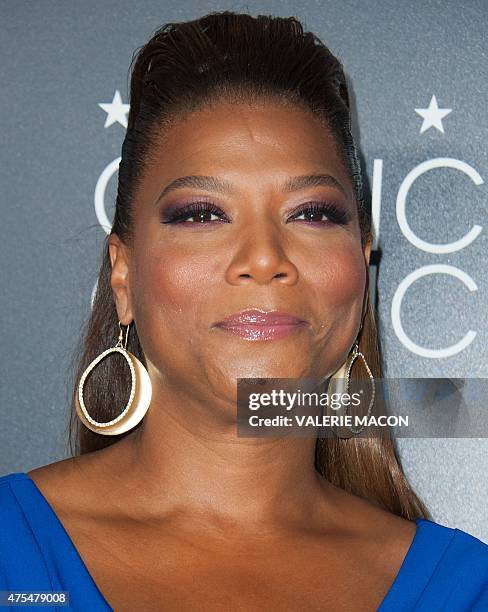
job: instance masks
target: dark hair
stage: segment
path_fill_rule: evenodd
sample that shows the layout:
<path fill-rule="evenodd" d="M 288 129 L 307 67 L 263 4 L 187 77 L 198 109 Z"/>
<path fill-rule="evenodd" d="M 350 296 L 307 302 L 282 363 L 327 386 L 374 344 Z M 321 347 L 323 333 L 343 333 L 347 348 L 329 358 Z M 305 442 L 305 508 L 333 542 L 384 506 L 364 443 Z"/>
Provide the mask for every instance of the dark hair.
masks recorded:
<path fill-rule="evenodd" d="M 135 52 L 130 67 L 130 110 L 119 169 L 116 207 L 112 229 L 126 245 L 132 241 L 132 206 L 155 142 L 171 125 L 185 114 L 220 101 L 240 102 L 267 101 L 298 105 L 318 118 L 330 132 L 351 179 L 357 203 L 362 244 L 371 239 L 371 211 L 363 196 L 360 164 L 351 130 L 351 114 L 347 83 L 341 63 L 313 33 L 304 31 L 301 23 L 294 17 L 253 16 L 224 11 L 211 13 L 193 21 L 166 24 L 156 31 L 149 41 Z M 393 441 L 387 438 L 354 438 L 347 439 L 331 438 L 317 439 L 316 468 L 329 482 L 376 503 L 395 514 L 411 519 L 427 515 L 427 511 L 410 486 L 401 468 Z M 106 238 L 93 306 L 80 339 L 78 363 L 74 375 L 76 384 L 89 363 L 104 350 L 113 345 L 118 328 L 118 319 L 111 287 L 111 267 Z M 123 407 L 130 390 L 125 361 L 118 354 L 100 363 L 91 375 L 94 383 L 84 387 L 85 401 L 93 418 L 103 422 L 115 418 Z M 76 413 L 74 383 L 68 440 L 72 455 L 84 454 L 113 444 L 130 432 L 116 436 L 106 436 L 94 433 L 81 424 Z M 380 353 L 373 309 L 369 301 L 358 343 L 376 379 L 381 377 Z M 134 321 L 126 347 L 146 365 Z"/>

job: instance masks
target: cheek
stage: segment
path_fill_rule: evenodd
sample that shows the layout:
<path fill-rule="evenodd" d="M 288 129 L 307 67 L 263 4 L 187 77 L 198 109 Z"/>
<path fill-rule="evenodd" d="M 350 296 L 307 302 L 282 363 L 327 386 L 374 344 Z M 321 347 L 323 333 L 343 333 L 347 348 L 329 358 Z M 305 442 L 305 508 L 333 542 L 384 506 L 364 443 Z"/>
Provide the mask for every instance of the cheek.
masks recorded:
<path fill-rule="evenodd" d="M 172 325 L 179 325 L 178 321 L 184 319 L 186 325 L 191 324 L 192 320 L 202 315 L 200 306 L 211 284 L 214 273 L 215 259 L 204 253 L 196 253 L 191 249 L 180 248 L 154 248 L 145 250 L 136 261 L 135 270 L 134 294 L 135 310 L 141 313 L 141 320 L 155 321 L 170 320 Z"/>
<path fill-rule="evenodd" d="M 314 311 L 320 326 L 318 336 L 319 342 L 315 349 L 314 358 L 321 376 L 325 373 L 332 374 L 344 361 L 346 355 L 358 333 L 360 324 L 366 285 L 367 274 L 366 265 L 363 254 L 360 248 L 347 248 L 338 247 L 327 251 L 319 264 L 315 268 L 310 284 L 314 288 L 313 295 Z"/>
<path fill-rule="evenodd" d="M 313 277 L 312 281 L 321 303 L 338 307 L 350 307 L 358 302 L 362 305 L 366 281 L 366 269 L 365 262 L 362 252 L 358 247 L 354 249 L 338 247 L 325 252 L 318 265 L 314 266 Z"/>
<path fill-rule="evenodd" d="M 200 337 L 205 331 L 210 313 L 206 312 L 204 304 L 211 283 L 215 258 L 210 259 L 208 255 L 196 254 L 194 250 L 181 248 L 169 248 L 165 245 L 139 250 L 133 269 L 134 280 L 131 284 L 133 307 L 138 335 L 147 359 L 157 371 L 164 372 L 177 380 L 183 371 L 188 382 L 188 360 L 190 354 L 199 353 L 199 347 L 206 346 Z"/>

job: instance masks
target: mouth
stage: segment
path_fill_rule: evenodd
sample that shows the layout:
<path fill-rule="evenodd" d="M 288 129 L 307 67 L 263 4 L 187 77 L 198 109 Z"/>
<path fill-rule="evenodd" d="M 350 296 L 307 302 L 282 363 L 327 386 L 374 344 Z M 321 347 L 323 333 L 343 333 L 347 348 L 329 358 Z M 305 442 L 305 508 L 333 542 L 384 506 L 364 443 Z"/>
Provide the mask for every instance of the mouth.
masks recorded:
<path fill-rule="evenodd" d="M 308 322 L 292 314 L 275 310 L 271 311 L 265 311 L 257 309 L 249 309 L 234 314 L 215 324 L 214 326 L 228 333 L 233 334 L 250 341 L 267 341 L 287 337 L 303 329 L 308 326 Z"/>

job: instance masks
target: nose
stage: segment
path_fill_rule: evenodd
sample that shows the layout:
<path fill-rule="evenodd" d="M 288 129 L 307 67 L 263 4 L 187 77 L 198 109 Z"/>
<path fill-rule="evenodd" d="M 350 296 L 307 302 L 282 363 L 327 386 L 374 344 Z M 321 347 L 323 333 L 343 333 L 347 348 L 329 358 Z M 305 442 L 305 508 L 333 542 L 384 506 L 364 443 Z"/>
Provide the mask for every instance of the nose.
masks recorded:
<path fill-rule="evenodd" d="M 287 256 L 283 247 L 283 238 L 279 235 L 279 231 L 270 224 L 264 228 L 262 222 L 260 228 L 248 227 L 246 232 L 242 236 L 242 243 L 237 244 L 238 248 L 226 272 L 226 280 L 231 284 L 235 285 L 253 281 L 259 284 L 269 284 L 273 279 L 283 284 L 292 285 L 298 281 L 298 269 Z"/>

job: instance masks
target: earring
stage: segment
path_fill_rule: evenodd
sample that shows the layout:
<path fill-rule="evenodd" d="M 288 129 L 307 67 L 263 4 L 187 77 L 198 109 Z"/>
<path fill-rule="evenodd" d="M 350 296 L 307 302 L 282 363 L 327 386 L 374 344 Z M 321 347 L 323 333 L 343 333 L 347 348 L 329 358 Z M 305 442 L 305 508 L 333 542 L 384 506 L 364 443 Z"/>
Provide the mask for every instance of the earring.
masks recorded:
<path fill-rule="evenodd" d="M 331 376 L 328 387 L 328 391 L 330 394 L 331 384 L 334 393 L 340 393 L 339 397 L 344 393 L 348 393 L 349 388 L 350 376 L 351 370 L 355 360 L 359 357 L 361 357 L 370 379 L 372 393 L 366 416 L 368 420 L 374 404 L 376 392 L 374 377 L 364 355 L 359 349 L 358 341 L 356 341 L 353 350 L 349 364 L 347 358 L 343 365 Z M 352 434 L 357 435 L 365 428 L 364 424 L 357 428 L 350 426 L 348 427 Z M 345 415 L 347 415 L 349 405 L 345 405 Z M 352 436 L 340 435 L 339 437 L 348 438 Z"/>
<path fill-rule="evenodd" d="M 115 346 L 106 350 L 95 358 L 82 374 L 76 394 L 76 408 L 78 416 L 84 425 L 93 432 L 104 435 L 116 435 L 124 433 L 135 427 L 144 417 L 149 407 L 152 394 L 152 387 L 148 372 L 140 360 L 126 349 L 130 325 L 127 326 L 124 345 L 122 344 L 123 334 L 122 327 L 119 320 L 119 337 Z M 102 423 L 92 419 L 88 413 L 83 397 L 83 387 L 89 373 L 108 355 L 113 352 L 117 352 L 123 355 L 129 366 L 131 374 L 131 389 L 128 403 L 120 415 L 111 421 Z"/>

